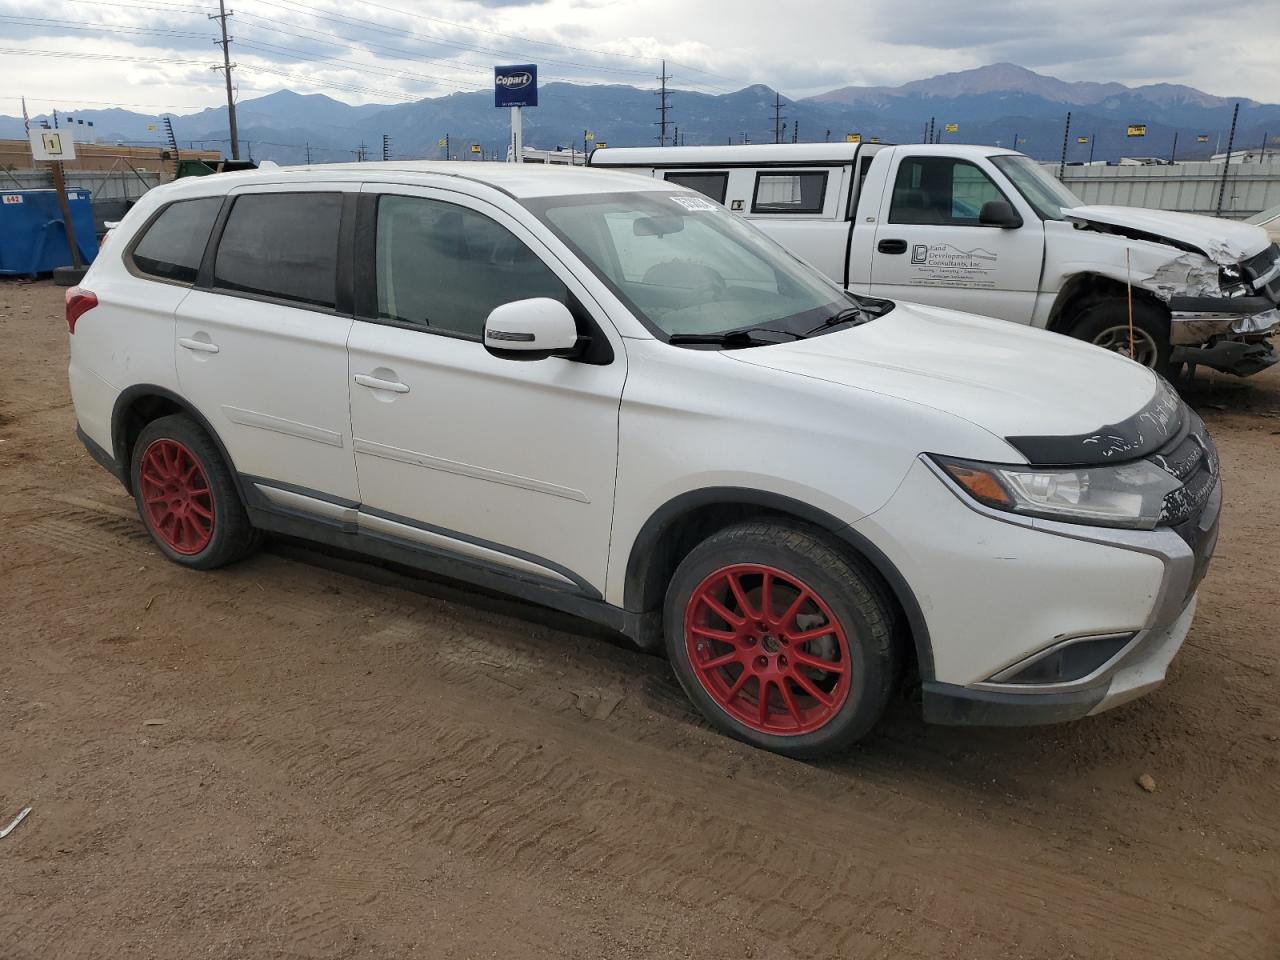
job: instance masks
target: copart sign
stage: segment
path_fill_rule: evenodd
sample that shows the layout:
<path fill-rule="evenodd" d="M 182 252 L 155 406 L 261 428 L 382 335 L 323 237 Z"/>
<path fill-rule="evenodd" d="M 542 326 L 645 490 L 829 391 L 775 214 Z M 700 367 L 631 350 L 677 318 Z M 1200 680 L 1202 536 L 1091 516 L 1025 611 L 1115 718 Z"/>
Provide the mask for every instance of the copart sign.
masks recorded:
<path fill-rule="evenodd" d="M 499 66 L 495 67 L 495 107 L 533 107 L 538 105 L 537 80 L 537 66 L 533 64 Z"/>

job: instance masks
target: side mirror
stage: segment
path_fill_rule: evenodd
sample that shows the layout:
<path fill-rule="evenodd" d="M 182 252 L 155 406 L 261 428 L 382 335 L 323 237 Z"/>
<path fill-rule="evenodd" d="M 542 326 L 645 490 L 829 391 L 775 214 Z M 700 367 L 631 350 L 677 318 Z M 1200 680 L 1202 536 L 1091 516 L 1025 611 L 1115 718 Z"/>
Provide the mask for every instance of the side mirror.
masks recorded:
<path fill-rule="evenodd" d="M 484 329 L 484 346 L 493 355 L 504 359 L 537 360 L 552 356 L 572 357 L 579 352 L 580 342 L 574 317 L 564 303 L 548 298 L 534 298 L 507 303 L 494 308 L 487 317 Z"/>
<path fill-rule="evenodd" d="M 1022 218 L 1007 200 L 992 200 L 984 203 L 980 210 L 979 217 L 979 225 L 997 227 L 1003 229 L 1013 229 L 1021 227 L 1023 223 Z"/>

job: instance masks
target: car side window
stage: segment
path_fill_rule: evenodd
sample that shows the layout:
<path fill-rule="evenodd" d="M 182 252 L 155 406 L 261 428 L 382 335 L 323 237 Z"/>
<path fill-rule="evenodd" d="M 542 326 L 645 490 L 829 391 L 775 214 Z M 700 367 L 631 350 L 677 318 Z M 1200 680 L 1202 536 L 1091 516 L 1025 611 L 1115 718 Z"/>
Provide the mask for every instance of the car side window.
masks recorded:
<path fill-rule="evenodd" d="M 724 204 L 726 197 L 728 176 L 728 172 L 668 172 L 663 176 L 666 181 L 697 191 L 701 193 L 720 204 Z"/>
<path fill-rule="evenodd" d="M 385 195 L 378 202 L 375 255 L 378 318 L 415 325 L 434 331 L 481 340 L 487 315 L 496 307 L 513 301 L 545 297 L 569 304 L 569 289 L 534 252 L 510 231 L 483 214 L 455 204 L 427 198 Z"/>
<path fill-rule="evenodd" d="M 1005 199 L 1001 192 L 983 170 L 971 162 L 947 157 L 908 157 L 900 162 L 894 185 L 888 222 L 902 224 L 978 226 L 981 207 L 988 201 Z"/>
<path fill-rule="evenodd" d="M 818 214 L 823 211 L 828 175 L 826 171 L 796 172 L 757 173 L 751 212 L 759 214 Z"/>
<path fill-rule="evenodd" d="M 301 193 L 242 194 L 236 198 L 221 236 L 214 264 L 214 286 L 225 290 L 238 291 L 320 307 L 333 308 L 335 303 L 338 245 L 342 200 L 340 193 Z"/>
<path fill-rule="evenodd" d="M 223 203 L 222 196 L 217 196 L 175 202 L 169 205 L 149 224 L 133 247 L 131 257 L 133 265 L 138 271 L 151 276 L 180 283 L 191 284 L 195 283 L 211 230 Z"/>

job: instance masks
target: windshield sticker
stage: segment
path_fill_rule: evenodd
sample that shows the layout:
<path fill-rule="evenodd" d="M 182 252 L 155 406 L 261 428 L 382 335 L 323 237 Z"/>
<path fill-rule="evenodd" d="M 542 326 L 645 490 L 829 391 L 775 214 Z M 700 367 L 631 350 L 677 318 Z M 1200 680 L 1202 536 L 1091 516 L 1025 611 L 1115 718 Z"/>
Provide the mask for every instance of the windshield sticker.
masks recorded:
<path fill-rule="evenodd" d="M 716 204 L 705 198 L 697 196 L 676 195 L 671 197 L 671 199 L 686 210 L 691 211 L 716 211 Z"/>

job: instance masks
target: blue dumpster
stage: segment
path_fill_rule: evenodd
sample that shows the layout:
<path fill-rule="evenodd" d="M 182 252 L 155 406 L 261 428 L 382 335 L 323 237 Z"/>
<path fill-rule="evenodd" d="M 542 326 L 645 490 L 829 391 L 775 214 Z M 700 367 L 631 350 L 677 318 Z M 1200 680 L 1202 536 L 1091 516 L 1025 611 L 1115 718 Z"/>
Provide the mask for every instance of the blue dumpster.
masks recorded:
<path fill-rule="evenodd" d="M 31 276 L 50 272 L 56 267 L 69 265 L 72 261 L 56 193 L 53 189 L 5 191 L 0 186 L 0 276 Z M 86 265 L 92 262 L 98 251 L 90 200 L 90 192 L 82 189 L 68 189 L 68 197 L 81 258 Z"/>

